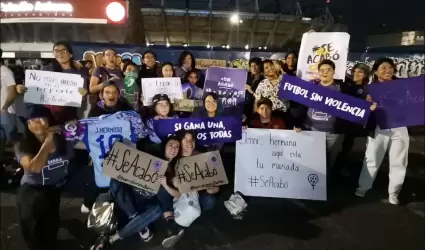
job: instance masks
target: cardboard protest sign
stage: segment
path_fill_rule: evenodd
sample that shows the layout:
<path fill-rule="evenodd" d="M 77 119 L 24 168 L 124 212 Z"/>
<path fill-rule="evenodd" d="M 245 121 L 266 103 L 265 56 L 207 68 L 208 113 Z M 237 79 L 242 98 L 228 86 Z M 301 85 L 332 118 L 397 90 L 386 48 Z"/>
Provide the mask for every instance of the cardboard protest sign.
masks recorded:
<path fill-rule="evenodd" d="M 136 149 L 119 142 L 115 142 L 112 149 L 105 158 L 103 162 L 103 174 L 119 181 L 147 191 L 155 194 L 159 191 L 160 184 L 157 180 L 159 176 L 164 175 L 168 166 L 168 162 Z"/>
<path fill-rule="evenodd" d="M 424 102 L 425 104 L 424 85 L 424 76 L 421 76 L 404 79 L 400 79 L 380 84 L 372 84 L 368 86 L 368 91 L 373 100 L 377 102 L 377 108 L 375 112 L 377 123 L 381 129 L 397 128 L 398 127 L 424 125 L 425 121 L 424 117 L 425 109 Z"/>
<path fill-rule="evenodd" d="M 212 187 L 228 184 L 228 180 L 226 175 L 221 157 L 219 151 L 213 151 L 197 155 L 179 159 L 176 165 L 176 175 L 177 181 L 176 186 L 182 194 L 188 192 L 206 189 Z"/>
<path fill-rule="evenodd" d="M 280 85 L 278 94 L 279 98 L 291 100 L 302 104 L 310 108 L 313 108 L 331 115 L 356 123 L 363 125 L 367 123 L 370 113 L 370 109 L 371 103 L 367 101 L 344 94 L 301 79 L 297 77 L 288 75 L 284 75 Z"/>
<path fill-rule="evenodd" d="M 203 101 L 201 100 L 182 99 L 181 100 L 177 99 L 176 99 L 175 98 L 173 105 L 173 109 L 174 111 L 187 112 L 193 112 L 195 109 L 203 106 Z"/>
<path fill-rule="evenodd" d="M 73 74 L 56 72 L 35 70 L 25 70 L 25 86 L 27 90 L 24 96 L 24 103 L 43 104 L 61 106 L 81 107 L 82 97 L 85 94 L 83 90 L 84 84 L 84 80 L 79 74 Z"/>

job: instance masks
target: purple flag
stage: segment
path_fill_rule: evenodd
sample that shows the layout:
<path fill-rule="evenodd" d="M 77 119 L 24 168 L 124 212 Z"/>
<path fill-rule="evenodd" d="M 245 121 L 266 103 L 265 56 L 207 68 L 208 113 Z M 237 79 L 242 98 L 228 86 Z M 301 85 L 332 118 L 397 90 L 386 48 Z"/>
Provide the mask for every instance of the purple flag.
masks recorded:
<path fill-rule="evenodd" d="M 207 118 L 191 118 L 169 119 L 165 119 L 155 120 L 154 123 L 155 131 L 159 137 L 164 138 L 171 134 L 173 134 L 182 129 L 191 130 L 195 130 L 197 133 L 197 142 L 203 145 L 207 145 L 217 143 L 234 142 L 241 139 L 242 135 L 242 127 L 240 118 L 228 116 L 227 117 Z"/>
<path fill-rule="evenodd" d="M 337 91 L 331 90 L 317 84 L 312 83 L 293 76 L 284 75 L 280 87 L 278 94 L 279 98 L 292 100 L 308 107 L 313 108 L 337 117 L 356 123 L 364 125 L 366 124 L 370 114 L 370 109 L 371 103 L 367 101 L 344 94 Z"/>
<path fill-rule="evenodd" d="M 210 67 L 207 69 L 204 88 L 204 95 L 209 92 L 213 92 L 217 94 L 220 98 L 224 108 L 232 111 L 226 112 L 239 117 L 243 110 L 245 98 L 245 87 L 247 79 L 247 70 L 245 69 L 226 68 L 216 67 Z"/>
<path fill-rule="evenodd" d="M 381 129 L 385 129 L 408 126 L 423 125 L 425 124 L 424 119 L 425 106 L 424 99 L 424 76 L 395 80 L 389 82 L 372 84 L 368 86 L 368 91 L 374 101 L 378 103 L 375 113 L 377 122 Z"/>

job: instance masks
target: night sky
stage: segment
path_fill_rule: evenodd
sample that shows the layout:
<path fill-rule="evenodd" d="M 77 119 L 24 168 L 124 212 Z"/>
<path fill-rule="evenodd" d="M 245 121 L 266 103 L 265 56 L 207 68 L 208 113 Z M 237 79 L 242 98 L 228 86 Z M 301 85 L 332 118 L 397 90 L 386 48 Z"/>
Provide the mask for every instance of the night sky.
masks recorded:
<path fill-rule="evenodd" d="M 403 0 L 399 1 L 393 0 L 330 0 L 330 8 L 333 15 L 339 22 L 347 24 L 349 28 L 349 31 L 352 36 L 352 41 L 359 45 L 365 42 L 367 35 L 376 34 L 394 33 L 406 31 L 424 30 L 424 9 L 425 7 L 424 0 Z M 310 0 L 313 1 L 322 1 L 320 0 Z"/>

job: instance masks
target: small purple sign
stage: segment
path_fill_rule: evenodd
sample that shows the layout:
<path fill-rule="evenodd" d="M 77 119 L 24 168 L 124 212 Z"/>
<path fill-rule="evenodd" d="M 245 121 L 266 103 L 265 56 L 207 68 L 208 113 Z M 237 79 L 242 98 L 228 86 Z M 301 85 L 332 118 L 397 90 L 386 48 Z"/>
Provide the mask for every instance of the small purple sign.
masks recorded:
<path fill-rule="evenodd" d="M 375 83 L 368 86 L 368 91 L 374 101 L 377 102 L 377 108 L 375 112 L 377 123 L 381 129 L 385 129 L 409 126 L 423 125 L 425 124 L 424 113 L 425 111 L 424 76 L 402 79 L 381 83 Z"/>
<path fill-rule="evenodd" d="M 279 98 L 292 100 L 308 107 L 313 108 L 337 117 L 356 123 L 363 125 L 367 123 L 370 113 L 370 109 L 371 103 L 367 101 L 344 94 L 324 87 L 314 83 L 308 82 L 294 76 L 284 75 L 284 76 L 281 82 L 278 94 Z"/>
<path fill-rule="evenodd" d="M 232 115 L 242 114 L 244 105 L 245 97 L 245 87 L 247 79 L 247 73 L 248 73 L 246 69 L 225 68 L 217 67 L 208 67 L 206 74 L 204 90 L 204 95 L 207 93 L 212 92 L 216 93 L 219 97 L 221 101 L 224 108 L 229 110 Z"/>

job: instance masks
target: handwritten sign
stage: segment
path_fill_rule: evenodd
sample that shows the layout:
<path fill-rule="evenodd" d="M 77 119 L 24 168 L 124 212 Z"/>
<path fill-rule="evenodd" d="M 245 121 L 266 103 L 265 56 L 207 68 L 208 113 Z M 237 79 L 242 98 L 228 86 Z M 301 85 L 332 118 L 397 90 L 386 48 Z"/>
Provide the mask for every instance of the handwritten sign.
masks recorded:
<path fill-rule="evenodd" d="M 347 61 L 350 37 L 349 33 L 337 32 L 314 32 L 312 33 L 305 33 L 303 34 L 297 66 L 297 76 L 308 81 L 318 78 L 318 65 L 322 60 L 327 59 L 332 60 L 336 66 L 334 79 L 345 79 L 346 65 Z"/>
<path fill-rule="evenodd" d="M 176 99 L 183 99 L 183 96 L 181 83 L 181 79 L 177 77 L 172 77 L 170 78 L 142 78 L 142 82 L 143 104 L 144 106 L 148 106 L 152 105 L 152 99 L 154 95 L 159 94 L 165 94 L 169 97 L 172 102 Z"/>
<path fill-rule="evenodd" d="M 424 113 L 425 111 L 424 76 L 419 76 L 405 79 L 401 79 L 383 83 L 372 84 L 368 86 L 368 91 L 373 100 L 377 102 L 377 108 L 375 112 L 377 122 L 381 129 L 387 129 L 408 126 L 425 125 Z"/>
<path fill-rule="evenodd" d="M 115 142 L 112 149 L 104 160 L 103 163 L 103 174 L 119 181 L 155 194 L 159 191 L 160 184 L 157 180 L 159 176 L 164 175 L 168 166 L 168 162 L 131 147 L 119 142 Z"/>
<path fill-rule="evenodd" d="M 233 117 L 219 117 L 215 118 L 191 118 L 169 119 L 165 119 L 155 120 L 154 123 L 155 131 L 159 137 L 164 138 L 171 134 L 183 129 L 188 130 L 193 130 L 197 131 L 197 141 L 203 145 L 213 144 L 214 143 L 233 142 L 240 139 L 242 131 L 240 119 L 237 119 Z"/>
<path fill-rule="evenodd" d="M 226 60 L 212 59 L 196 59 L 196 68 L 199 69 L 205 69 L 212 66 L 217 67 L 226 67 Z"/>
<path fill-rule="evenodd" d="M 280 87 L 278 94 L 279 98 L 292 100 L 294 101 L 337 117 L 359 124 L 366 124 L 369 116 L 371 103 L 333 90 L 328 89 L 319 85 L 304 81 L 296 77 L 288 75 L 284 75 Z"/>
<path fill-rule="evenodd" d="M 25 70 L 25 86 L 27 90 L 24 96 L 24 103 L 44 104 L 62 106 L 81 107 L 82 96 L 78 90 L 84 88 L 84 80 L 80 75 L 76 74 L 63 73 L 37 70 Z"/>
<path fill-rule="evenodd" d="M 243 132 L 242 139 L 236 142 L 235 187 L 235 191 L 239 191 L 245 195 L 250 196 L 303 199 L 314 200 L 326 200 L 326 142 L 325 133 L 321 132 L 314 132 L 306 131 L 298 133 L 288 130 L 248 129 Z"/>
<path fill-rule="evenodd" d="M 203 101 L 201 100 L 182 99 L 181 100 L 175 99 L 173 105 L 173 109 L 174 111 L 187 112 L 193 112 L 195 109 L 203 106 Z"/>
<path fill-rule="evenodd" d="M 193 191 L 201 190 L 217 186 L 228 184 L 228 180 L 226 175 L 221 157 L 219 151 L 213 151 L 193 156 L 187 157 L 179 159 L 176 166 L 177 186 L 181 193 L 185 193 Z"/>

